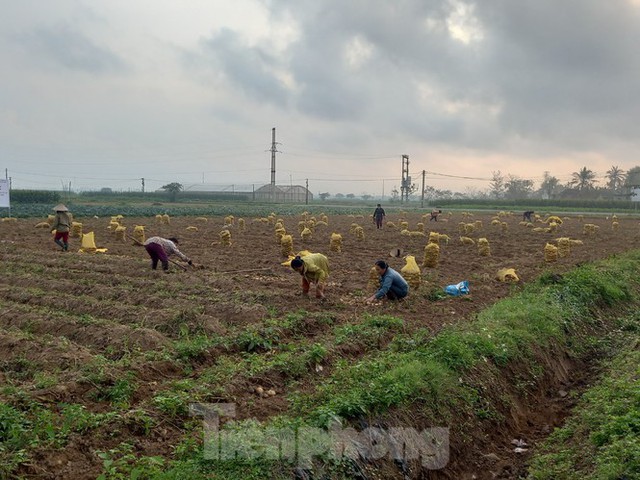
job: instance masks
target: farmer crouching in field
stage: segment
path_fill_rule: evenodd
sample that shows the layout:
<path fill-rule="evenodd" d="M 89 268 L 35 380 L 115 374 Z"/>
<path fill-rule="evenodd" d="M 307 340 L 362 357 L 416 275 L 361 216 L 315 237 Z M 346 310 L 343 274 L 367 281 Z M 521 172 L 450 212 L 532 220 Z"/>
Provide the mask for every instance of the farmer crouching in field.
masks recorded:
<path fill-rule="evenodd" d="M 316 298 L 325 299 L 324 293 L 325 283 L 329 274 L 329 264 L 326 256 L 319 253 L 314 253 L 303 257 L 297 256 L 291 261 L 291 267 L 302 275 L 302 294 L 308 297 L 311 283 L 316 283 Z"/>
<path fill-rule="evenodd" d="M 380 288 L 376 293 L 367 299 L 367 303 L 372 303 L 377 300 L 385 299 L 392 300 L 400 300 L 406 297 L 409 292 L 409 285 L 401 275 L 382 260 L 378 260 L 375 264 L 376 271 L 380 276 Z"/>
<path fill-rule="evenodd" d="M 56 213 L 54 221 L 51 227 L 51 232 L 55 232 L 54 242 L 60 246 L 63 252 L 68 250 L 68 241 L 70 229 L 73 219 L 71 214 L 66 206 L 62 204 L 58 204 L 53 209 Z"/>
<path fill-rule="evenodd" d="M 176 246 L 179 242 L 177 238 L 172 237 L 167 239 L 155 236 L 156 237 L 151 237 L 144 242 L 144 246 L 152 261 L 152 269 L 155 270 L 159 261 L 161 262 L 163 270 L 168 271 L 169 265 L 169 256 L 174 254 L 190 265 L 193 265 L 192 260 L 182 253 Z"/>

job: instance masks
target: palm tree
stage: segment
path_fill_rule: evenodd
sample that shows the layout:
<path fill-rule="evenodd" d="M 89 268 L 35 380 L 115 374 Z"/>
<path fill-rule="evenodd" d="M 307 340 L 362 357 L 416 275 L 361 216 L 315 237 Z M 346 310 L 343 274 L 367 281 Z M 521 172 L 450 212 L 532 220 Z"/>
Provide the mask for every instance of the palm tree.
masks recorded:
<path fill-rule="evenodd" d="M 582 191 L 586 189 L 591 189 L 597 181 L 595 180 L 596 176 L 594 172 L 585 166 L 580 171 L 572 173 L 572 180 L 570 183 L 577 186 L 578 190 Z"/>
<path fill-rule="evenodd" d="M 620 189 L 624 183 L 626 176 L 623 170 L 616 166 L 612 166 L 610 170 L 607 171 L 606 176 L 608 180 L 608 186 L 611 190 L 616 191 Z"/>

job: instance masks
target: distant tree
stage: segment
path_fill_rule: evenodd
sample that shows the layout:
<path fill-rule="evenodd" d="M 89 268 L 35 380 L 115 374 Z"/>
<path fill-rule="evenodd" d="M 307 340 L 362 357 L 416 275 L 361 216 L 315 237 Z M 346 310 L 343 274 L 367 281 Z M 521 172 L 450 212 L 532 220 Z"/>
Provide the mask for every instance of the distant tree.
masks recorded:
<path fill-rule="evenodd" d="M 576 187 L 580 191 L 592 189 L 597 181 L 595 173 L 591 170 L 585 166 L 577 172 L 572 172 L 572 180 L 570 183 Z"/>
<path fill-rule="evenodd" d="M 432 186 L 426 186 L 424 190 L 424 198 L 429 201 L 438 198 L 438 191 Z"/>
<path fill-rule="evenodd" d="M 490 195 L 494 198 L 498 199 L 503 198 L 506 189 L 504 176 L 502 175 L 500 170 L 492 172 L 492 179 L 490 183 Z"/>
<path fill-rule="evenodd" d="M 361 198 L 366 201 L 370 200 L 372 197 L 372 195 L 368 194 L 364 194 L 360 196 L 362 197 Z"/>
<path fill-rule="evenodd" d="M 319 196 L 321 199 L 322 200 L 324 201 L 331 196 L 330 193 L 326 192 L 322 193 L 320 193 Z"/>
<path fill-rule="evenodd" d="M 355 198 L 355 194 L 351 193 L 350 193 L 346 195 L 346 198 L 349 199 L 353 199 Z"/>
<path fill-rule="evenodd" d="M 550 172 L 546 171 L 544 173 L 543 180 L 540 187 L 539 192 L 543 198 L 551 199 L 557 194 L 560 186 L 560 180 L 554 176 L 550 175 Z"/>
<path fill-rule="evenodd" d="M 522 179 L 516 176 L 509 175 L 508 180 L 504 183 L 505 191 L 504 198 L 513 199 L 528 198 L 533 191 L 533 187 L 534 181 L 527 179 Z"/>
<path fill-rule="evenodd" d="M 609 189 L 613 190 L 614 192 L 619 190 L 624 185 L 625 179 L 625 175 L 624 171 L 617 166 L 612 166 L 606 173 L 606 177 L 608 181 L 607 185 Z"/>
<path fill-rule="evenodd" d="M 400 198 L 400 193 L 395 185 L 391 192 L 391 197 L 390 201 L 396 203 L 394 202 L 399 202 Z"/>
<path fill-rule="evenodd" d="M 345 195 L 341 193 L 337 193 L 335 196 L 335 198 L 339 199 L 343 199 L 345 196 Z"/>
<path fill-rule="evenodd" d="M 170 200 L 171 202 L 175 202 L 176 200 L 177 194 L 183 190 L 183 185 L 179 183 L 175 182 L 173 182 L 161 187 L 161 189 L 165 190 L 170 196 Z"/>
<path fill-rule="evenodd" d="M 636 166 L 630 169 L 629 169 L 626 175 L 625 182 L 625 186 L 630 187 L 636 186 L 640 186 L 640 166 Z"/>

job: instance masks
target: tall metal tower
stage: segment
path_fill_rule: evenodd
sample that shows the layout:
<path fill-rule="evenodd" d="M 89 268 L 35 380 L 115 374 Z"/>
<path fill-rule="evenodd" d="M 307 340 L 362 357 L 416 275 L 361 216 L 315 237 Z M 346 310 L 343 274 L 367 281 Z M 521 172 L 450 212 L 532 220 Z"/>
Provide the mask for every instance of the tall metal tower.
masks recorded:
<path fill-rule="evenodd" d="M 271 162 L 271 198 L 272 202 L 275 202 L 276 196 L 276 157 L 277 149 L 276 144 L 277 146 L 276 139 L 276 128 L 273 126 L 272 131 Z"/>
<path fill-rule="evenodd" d="M 411 192 L 411 178 L 409 175 L 409 155 L 402 155 L 402 171 L 401 194 L 401 203 L 409 202 L 409 195 Z"/>

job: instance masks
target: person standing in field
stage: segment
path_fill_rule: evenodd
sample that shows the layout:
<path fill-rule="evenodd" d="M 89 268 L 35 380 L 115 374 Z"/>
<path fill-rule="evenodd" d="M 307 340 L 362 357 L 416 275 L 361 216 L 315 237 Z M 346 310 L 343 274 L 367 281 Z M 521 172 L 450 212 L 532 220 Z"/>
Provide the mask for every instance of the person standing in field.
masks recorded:
<path fill-rule="evenodd" d="M 152 261 L 151 266 L 153 270 L 157 270 L 158 261 L 160 261 L 164 271 L 168 271 L 169 265 L 169 256 L 174 254 L 190 265 L 193 265 L 192 260 L 181 252 L 177 247 L 179 243 L 178 239 L 174 237 L 168 238 L 167 239 L 156 236 L 148 238 L 144 243 L 144 246 Z"/>
<path fill-rule="evenodd" d="M 372 303 L 377 300 L 387 299 L 390 300 L 401 300 L 407 296 L 409 292 L 409 286 L 405 279 L 398 272 L 393 269 L 383 260 L 379 260 L 374 264 L 379 277 L 380 287 L 376 293 L 367 299 L 367 303 Z"/>
<path fill-rule="evenodd" d="M 58 204 L 52 209 L 56 212 L 53 224 L 51 227 L 51 233 L 55 232 L 54 242 L 61 247 L 62 251 L 68 251 L 68 242 L 69 234 L 73 218 L 67 207 L 63 204 Z"/>
<path fill-rule="evenodd" d="M 311 283 L 316 284 L 315 291 L 316 298 L 325 299 L 324 291 L 325 287 L 325 283 L 329 275 L 329 264 L 326 256 L 319 253 L 313 253 L 303 257 L 297 256 L 291 261 L 291 268 L 301 274 L 302 278 L 302 294 L 308 297 Z"/>
<path fill-rule="evenodd" d="M 381 206 L 381 204 L 377 204 L 377 207 L 374 212 L 373 217 L 376 224 L 377 229 L 381 229 L 383 225 L 383 221 L 386 215 L 384 210 Z"/>

